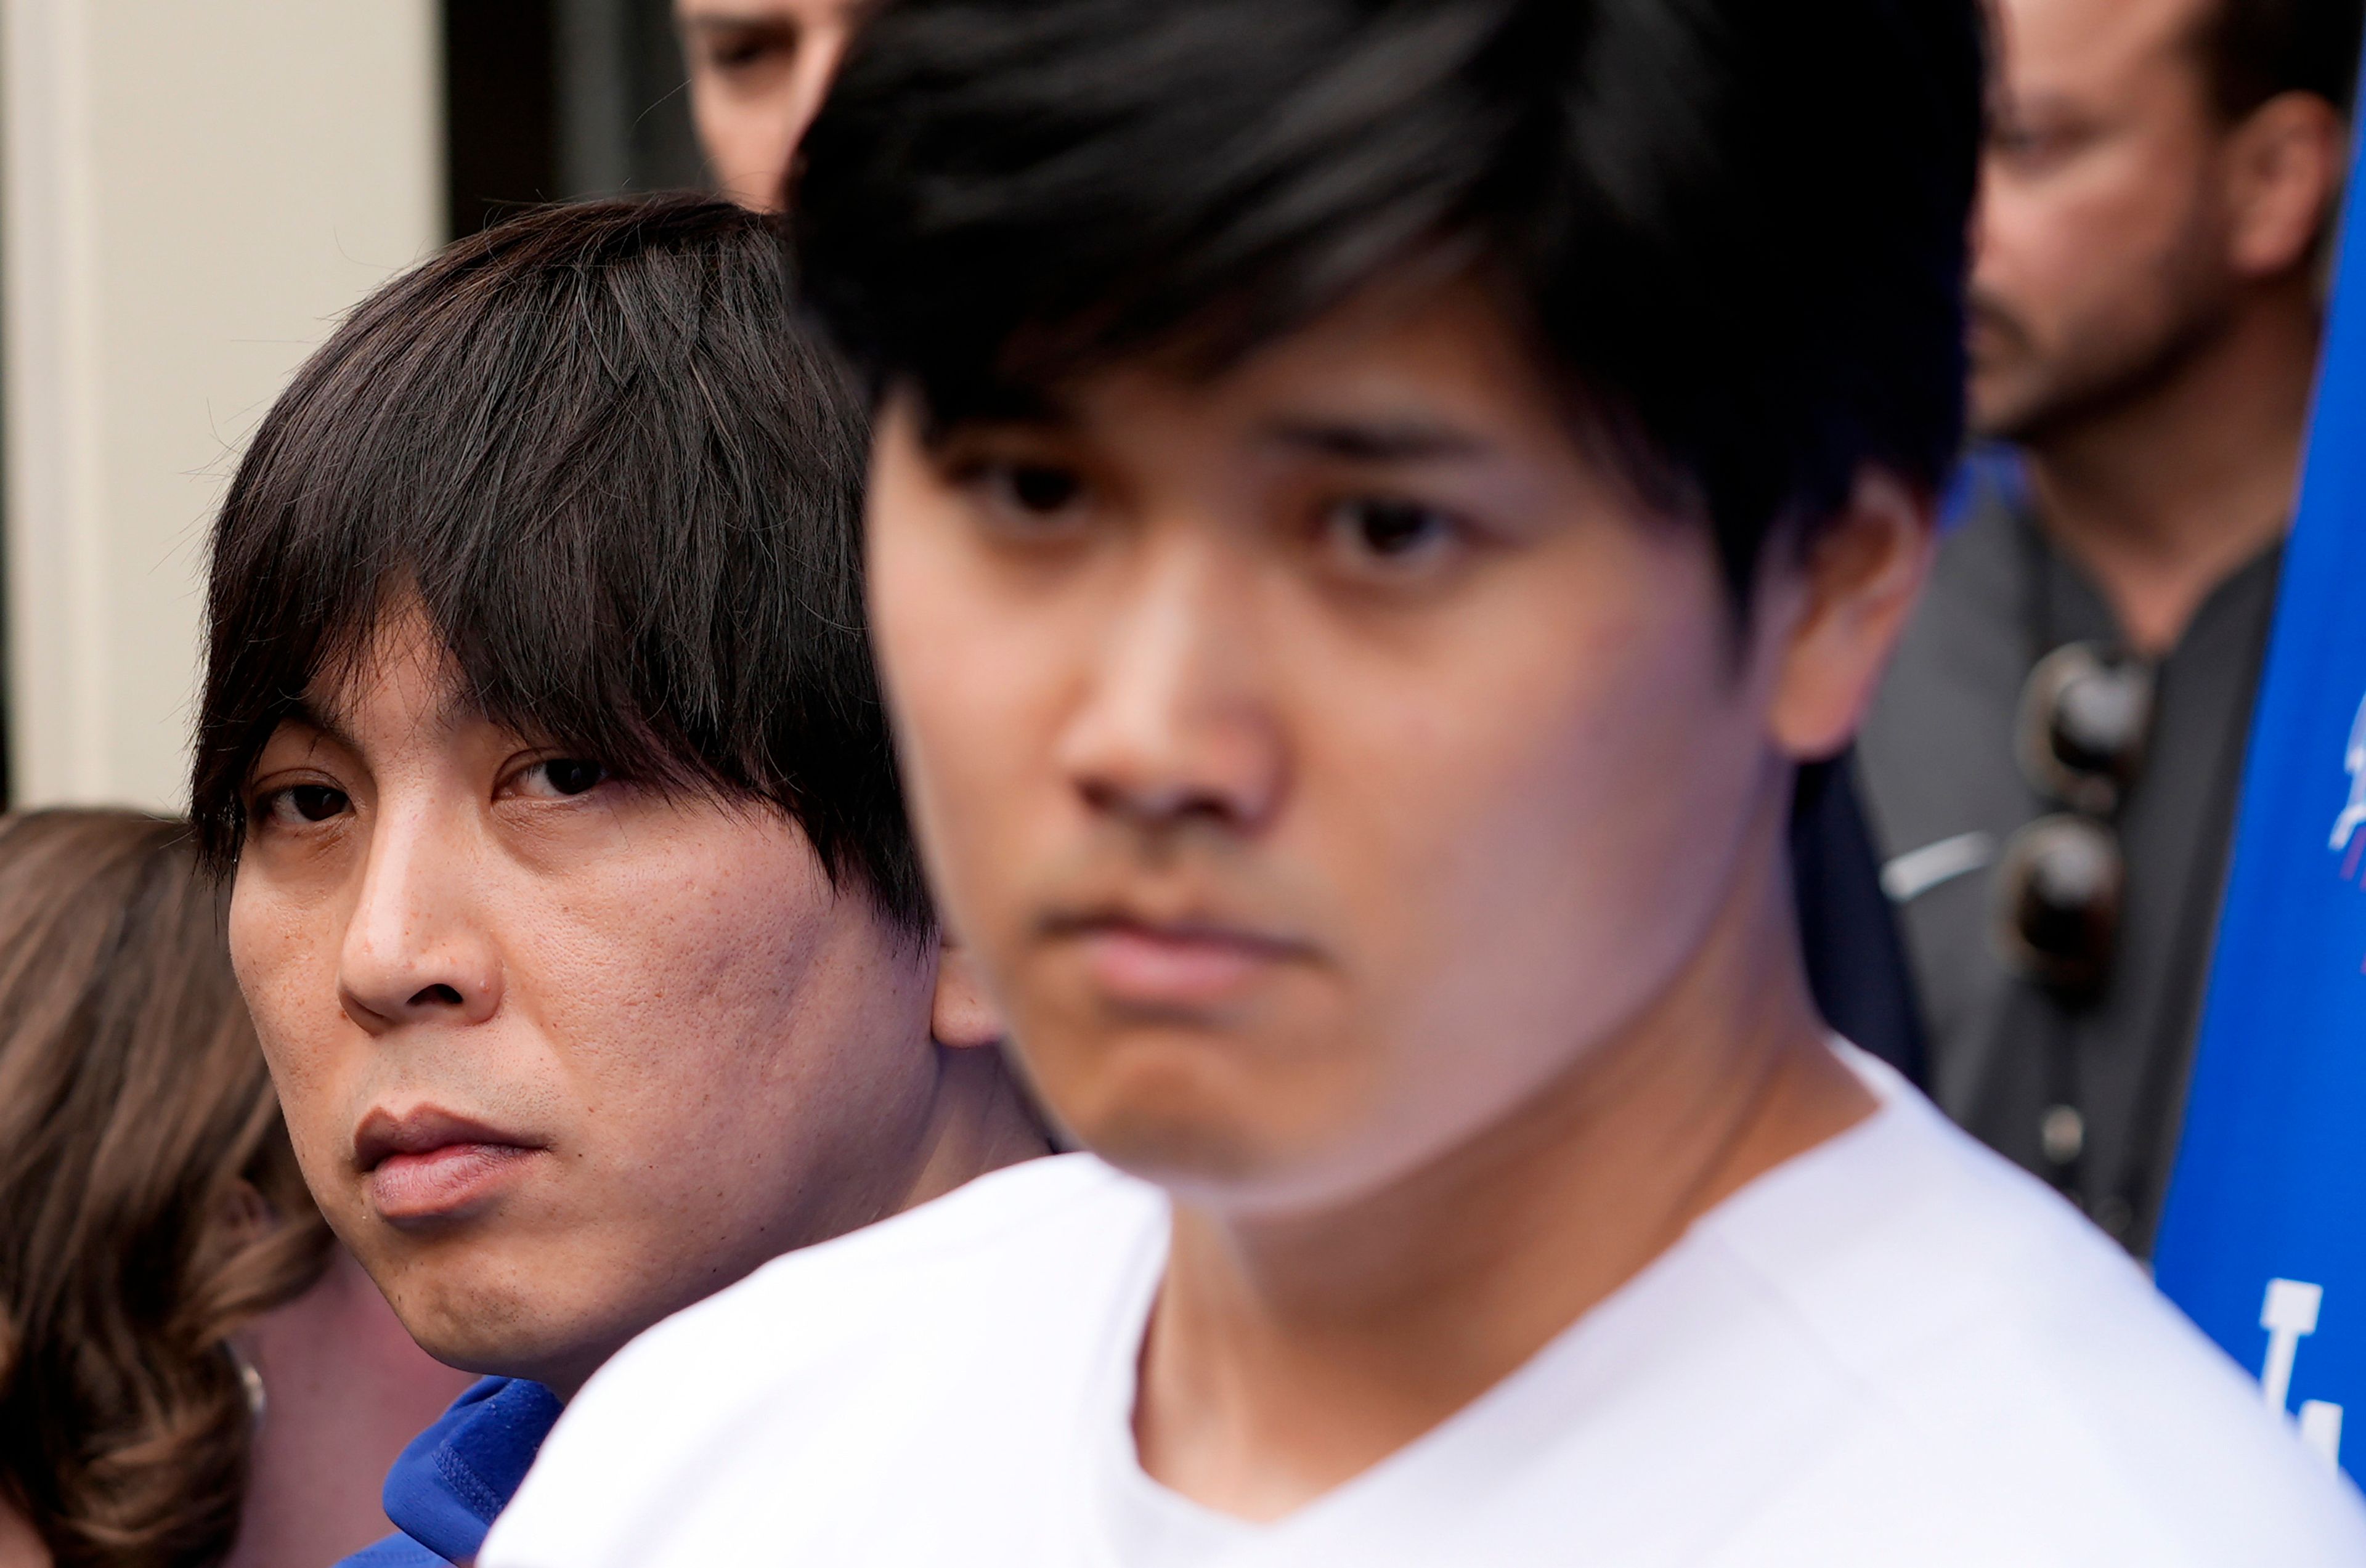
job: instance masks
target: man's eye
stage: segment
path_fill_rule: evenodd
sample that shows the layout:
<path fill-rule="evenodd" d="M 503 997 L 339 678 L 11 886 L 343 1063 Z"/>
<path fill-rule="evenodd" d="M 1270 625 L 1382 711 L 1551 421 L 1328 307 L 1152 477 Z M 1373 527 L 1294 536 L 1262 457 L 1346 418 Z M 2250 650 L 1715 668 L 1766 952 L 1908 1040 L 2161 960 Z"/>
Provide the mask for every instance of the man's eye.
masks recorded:
<path fill-rule="evenodd" d="M 1326 543 L 1350 559 L 1379 562 L 1399 567 L 1416 565 L 1453 545 L 1461 532 L 1454 517 L 1444 510 L 1417 502 L 1380 498 L 1359 498 L 1334 503 L 1324 516 Z"/>
<path fill-rule="evenodd" d="M 793 58 L 799 45 L 798 28 L 785 22 L 751 21 L 736 25 L 726 22 L 693 27 L 688 36 L 687 51 L 706 69 L 727 73 L 745 72 Z"/>
<path fill-rule="evenodd" d="M 2084 138 L 2073 128 L 2035 126 L 2007 122 L 1995 127 L 1989 134 L 1987 150 L 1990 155 L 2013 164 L 2033 166 L 2059 161 L 2079 148 Z"/>
<path fill-rule="evenodd" d="M 1095 499 L 1084 476 L 1077 468 L 1055 462 L 985 457 L 972 461 L 953 463 L 948 470 L 952 482 L 966 491 L 981 523 L 1018 542 L 1037 544 L 1074 538 L 1090 515 Z"/>
<path fill-rule="evenodd" d="M 518 776 L 522 793 L 560 797 L 582 795 L 608 779 L 608 770 L 598 762 L 583 759 L 558 758 L 532 764 Z"/>
<path fill-rule="evenodd" d="M 275 791 L 262 803 L 263 813 L 275 822 L 288 824 L 322 822 L 342 814 L 350 807 L 348 795 L 330 785 L 302 783 Z"/>
<path fill-rule="evenodd" d="M 710 65 L 719 71 L 729 72 L 748 70 L 778 58 L 785 59 L 794 53 L 794 40 L 775 35 L 756 34 L 718 39 L 709 46 L 707 56 Z"/>
<path fill-rule="evenodd" d="M 1074 506 L 1082 495 L 1082 482 L 1074 472 L 1050 465 L 1022 463 L 1001 466 L 989 472 L 988 481 L 999 499 L 1013 510 L 1041 516 L 1057 513 Z"/>

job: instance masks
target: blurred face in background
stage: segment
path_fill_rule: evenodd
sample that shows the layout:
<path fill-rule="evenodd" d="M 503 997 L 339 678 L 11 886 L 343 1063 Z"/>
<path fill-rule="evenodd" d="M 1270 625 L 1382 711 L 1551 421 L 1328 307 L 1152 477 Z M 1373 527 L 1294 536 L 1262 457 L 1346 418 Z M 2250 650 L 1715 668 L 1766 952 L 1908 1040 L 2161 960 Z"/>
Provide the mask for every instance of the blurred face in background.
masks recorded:
<path fill-rule="evenodd" d="M 282 723 L 253 767 L 228 932 L 232 960 L 266 1052 L 307 1185 L 419 1342 L 443 1360 L 475 1371 L 535 1377 L 566 1393 L 632 1335 L 790 1248 L 855 1227 L 902 1205 L 918 1172 L 939 1077 L 932 1038 L 935 948 L 894 927 L 858 886 L 833 887 L 800 828 L 776 809 L 640 788 L 470 712 L 421 613 L 390 614 L 355 669 L 309 692 L 306 716 Z"/>
<path fill-rule="evenodd" d="M 2203 50 L 2215 0 L 1997 0 L 2000 56 L 1982 183 L 1971 294 L 1972 421 L 1983 435 L 2030 442 L 2162 383 L 2224 330 L 2248 283 L 2304 265 L 2328 191 L 2313 161 L 2298 186 L 2291 160 L 2277 161 L 2293 139 L 2338 135 L 2330 107 L 2306 95 L 2286 94 L 2231 125 L 2217 110 Z"/>
<path fill-rule="evenodd" d="M 694 125 L 720 191 L 744 205 L 768 210 L 778 206 L 790 155 L 817 110 L 846 48 L 871 0 L 677 0 L 676 14 L 687 65 Z"/>

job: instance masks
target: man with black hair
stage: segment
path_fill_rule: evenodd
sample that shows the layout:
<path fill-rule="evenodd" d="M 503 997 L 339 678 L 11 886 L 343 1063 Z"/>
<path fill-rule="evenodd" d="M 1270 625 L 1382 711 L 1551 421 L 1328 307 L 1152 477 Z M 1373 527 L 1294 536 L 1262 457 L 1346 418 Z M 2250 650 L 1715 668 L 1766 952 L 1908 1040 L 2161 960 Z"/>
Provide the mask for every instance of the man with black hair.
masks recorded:
<path fill-rule="evenodd" d="M 805 286 L 880 392 L 866 524 L 873 623 L 921 842 L 948 919 L 977 955 L 1043 1101 L 1083 1146 L 767 1269 L 629 1346 L 583 1393 L 484 1552 L 487 1568 L 759 1564 L 1096 1565 L 2358 1563 L 2366 1514 L 2116 1247 L 1824 1028 L 1808 999 L 1783 844 L 1797 767 L 1845 746 L 1926 569 L 1934 495 L 1959 436 L 1961 274 L 1981 113 L 1973 0 L 903 0 L 874 21 L 815 128 L 790 210 Z"/>
<path fill-rule="evenodd" d="M 400 1535 L 363 1555 L 378 1566 L 468 1561 L 566 1399 L 626 1339 L 783 1252 L 837 1235 L 1046 1149 L 1042 1129 L 998 1056 L 999 1023 L 938 932 L 905 820 L 863 631 L 857 528 L 865 419 L 834 360 L 800 334 L 769 222 L 718 200 L 671 198 L 543 209 L 461 242 L 365 301 L 275 403 L 239 467 L 213 534 L 207 667 L 192 791 L 203 846 L 234 878 L 227 936 L 306 1179 L 324 1214 L 432 1355 L 489 1377 L 407 1451 L 385 1490 Z"/>
<path fill-rule="evenodd" d="M 1939 1103 L 1989 1144 L 2055 1183 L 2134 1252 L 2148 1252 L 2174 1161 L 2250 716 L 2270 625 L 2321 336 L 2323 268 L 2346 164 L 2361 0 L 2000 0 L 2000 51 L 1970 290 L 1970 412 L 1977 432 L 2003 446 L 1982 457 L 1964 525 L 1949 537 L 1859 748 L 1866 793 L 1910 942 Z"/>
<path fill-rule="evenodd" d="M 687 63 L 693 118 L 715 182 L 732 198 L 763 210 L 779 207 L 795 143 L 819 107 L 832 73 L 873 6 L 868 0 L 675 0 L 676 23 Z M 1808 981 L 1820 1011 L 1853 1042 L 1921 1081 L 1925 1069 L 1921 1028 L 1896 915 L 1882 894 L 1880 872 L 1852 768 L 1844 758 L 1803 772 L 1792 828 L 1793 867 Z"/>

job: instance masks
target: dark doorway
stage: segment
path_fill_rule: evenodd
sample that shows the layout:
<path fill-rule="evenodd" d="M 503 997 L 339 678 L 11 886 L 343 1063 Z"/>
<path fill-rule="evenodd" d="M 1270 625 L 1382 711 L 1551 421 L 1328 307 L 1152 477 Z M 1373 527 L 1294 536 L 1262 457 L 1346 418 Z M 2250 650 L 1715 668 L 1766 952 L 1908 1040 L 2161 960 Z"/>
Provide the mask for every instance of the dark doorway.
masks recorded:
<path fill-rule="evenodd" d="M 452 235 L 472 233 L 518 207 L 548 200 L 702 185 L 705 179 L 689 118 L 682 62 L 673 30 L 670 0 L 445 0 L 443 7 L 446 137 L 447 219 Z"/>

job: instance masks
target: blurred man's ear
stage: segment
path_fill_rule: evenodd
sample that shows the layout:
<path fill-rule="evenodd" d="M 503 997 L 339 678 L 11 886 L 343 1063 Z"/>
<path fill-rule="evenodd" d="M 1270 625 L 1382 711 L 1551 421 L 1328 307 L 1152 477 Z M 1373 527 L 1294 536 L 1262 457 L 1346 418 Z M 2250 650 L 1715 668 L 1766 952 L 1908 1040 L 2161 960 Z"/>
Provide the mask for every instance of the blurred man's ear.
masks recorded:
<path fill-rule="evenodd" d="M 998 1010 L 988 998 L 968 949 L 948 931 L 940 934 L 937 972 L 931 1021 L 931 1036 L 939 1044 L 951 1048 L 973 1048 L 997 1044 L 1008 1032 Z"/>
<path fill-rule="evenodd" d="M 1770 616 L 1761 634 L 1783 638 L 1769 721 L 1773 742 L 1784 754 L 1803 761 L 1831 757 L 1850 744 L 1927 578 L 1937 542 L 1933 500 L 1883 468 L 1866 467 L 1859 471 L 1848 502 L 1818 536 L 1778 603 L 1760 605 Z"/>
<path fill-rule="evenodd" d="M 2227 263 L 2238 276 L 2256 279 L 2272 278 L 2307 262 L 2334 221 L 2346 172 L 2349 130 L 2331 104 L 2313 94 L 2289 91 L 2271 99 L 2248 115 L 2231 134 L 2223 156 L 2229 229 Z"/>

